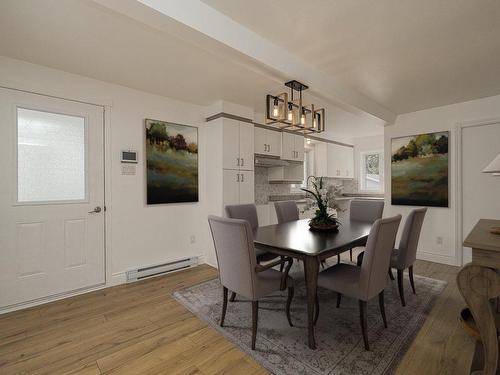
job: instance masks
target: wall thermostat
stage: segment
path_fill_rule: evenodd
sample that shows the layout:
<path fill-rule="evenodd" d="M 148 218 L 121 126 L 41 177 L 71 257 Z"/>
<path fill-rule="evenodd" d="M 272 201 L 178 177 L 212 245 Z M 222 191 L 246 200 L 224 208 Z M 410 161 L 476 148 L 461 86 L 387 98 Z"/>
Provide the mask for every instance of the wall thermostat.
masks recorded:
<path fill-rule="evenodd" d="M 132 163 L 137 164 L 138 162 L 137 153 L 136 151 L 128 150 L 126 151 L 121 151 L 121 162 L 124 163 Z"/>

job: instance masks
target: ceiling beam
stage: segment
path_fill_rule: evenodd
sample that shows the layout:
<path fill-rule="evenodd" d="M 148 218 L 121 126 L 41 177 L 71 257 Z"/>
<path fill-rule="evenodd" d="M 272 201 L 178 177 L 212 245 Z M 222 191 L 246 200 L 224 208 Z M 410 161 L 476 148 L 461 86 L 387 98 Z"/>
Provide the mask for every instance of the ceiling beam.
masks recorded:
<path fill-rule="evenodd" d="M 346 86 L 341 84 L 329 75 L 308 64 L 282 47 L 277 45 L 238 23 L 229 17 L 199 0 L 94 0 L 95 2 L 112 9 L 147 25 L 172 34 L 186 41 L 243 65 L 268 77 L 274 81 L 282 83 L 290 79 L 296 79 L 310 86 L 309 92 L 313 95 L 326 100 L 350 112 L 369 117 L 385 124 L 393 124 L 396 118 L 396 114 L 364 95 Z"/>

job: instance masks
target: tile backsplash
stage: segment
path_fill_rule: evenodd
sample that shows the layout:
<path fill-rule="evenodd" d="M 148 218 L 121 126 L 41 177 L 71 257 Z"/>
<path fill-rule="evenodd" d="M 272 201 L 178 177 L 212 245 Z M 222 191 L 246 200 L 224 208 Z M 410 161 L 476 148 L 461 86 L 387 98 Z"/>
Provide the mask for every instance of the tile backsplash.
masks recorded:
<path fill-rule="evenodd" d="M 291 184 L 269 184 L 268 179 L 268 172 L 267 168 L 261 167 L 255 167 L 255 204 L 267 204 L 271 195 L 286 195 L 291 193 Z M 327 185 L 333 184 L 342 186 L 342 193 L 353 193 L 357 192 L 358 184 L 356 180 L 348 180 L 332 178 L 324 178 L 324 181 L 326 181 Z"/>

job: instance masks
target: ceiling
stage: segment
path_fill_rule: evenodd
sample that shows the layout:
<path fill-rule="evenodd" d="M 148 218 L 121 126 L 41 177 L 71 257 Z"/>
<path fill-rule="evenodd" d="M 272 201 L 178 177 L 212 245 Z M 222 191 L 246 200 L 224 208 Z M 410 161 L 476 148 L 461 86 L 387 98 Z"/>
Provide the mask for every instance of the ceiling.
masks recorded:
<path fill-rule="evenodd" d="M 295 54 L 305 61 L 398 114 L 500 94 L 500 0 L 419 0 L 412 1 L 390 0 L 310 0 L 306 2 L 299 0 L 202 0 L 207 4 L 269 40 Z"/>
<path fill-rule="evenodd" d="M 22 60 L 141 90 L 206 106 L 218 100 L 225 100 L 252 107 L 263 113 L 264 108 L 264 94 L 282 92 L 283 85 L 255 71 L 178 38 L 87 0 L 1 0 L 0 5 L 0 55 Z M 354 137 L 382 134 L 383 130 L 380 123 L 344 110 L 330 103 L 323 103 L 327 110 L 327 130 L 322 136 L 347 142 Z M 320 104 L 320 100 L 309 98 Z"/>

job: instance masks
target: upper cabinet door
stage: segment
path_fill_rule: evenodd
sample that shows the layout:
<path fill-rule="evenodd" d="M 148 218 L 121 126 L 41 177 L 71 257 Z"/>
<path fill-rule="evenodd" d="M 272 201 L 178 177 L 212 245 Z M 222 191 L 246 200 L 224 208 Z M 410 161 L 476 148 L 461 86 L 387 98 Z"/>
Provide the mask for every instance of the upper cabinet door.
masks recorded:
<path fill-rule="evenodd" d="M 277 131 L 270 130 L 266 130 L 267 137 L 268 153 L 269 155 L 276 156 L 280 157 L 281 156 L 282 136 L 281 138 L 282 133 Z"/>
<path fill-rule="evenodd" d="M 250 171 L 254 170 L 254 128 L 253 124 L 245 123 L 240 121 L 239 130 L 239 146 L 240 168 L 242 170 L 246 170 Z"/>
<path fill-rule="evenodd" d="M 295 160 L 300 161 L 304 161 L 304 136 L 300 135 L 296 135 L 295 138 L 295 148 L 296 154 L 295 152 L 296 157 Z"/>
<path fill-rule="evenodd" d="M 254 129 L 254 152 L 257 154 L 267 154 L 267 139 L 266 141 L 268 130 L 255 126 Z"/>
<path fill-rule="evenodd" d="M 239 134 L 239 122 L 235 120 L 229 119 L 223 119 L 223 169 L 239 169 L 240 167 L 239 145 L 240 141 Z"/>
<path fill-rule="evenodd" d="M 314 172 L 315 176 L 320 177 L 328 177 L 328 161 L 327 144 L 324 142 L 317 142 L 314 146 Z"/>
<path fill-rule="evenodd" d="M 342 157 L 341 151 L 338 145 L 329 143 L 327 145 L 327 175 L 330 177 L 341 177 L 341 167 L 340 165 Z"/>
<path fill-rule="evenodd" d="M 296 160 L 295 139 L 295 135 L 289 133 L 283 132 L 282 135 L 282 149 L 281 158 L 285 160 Z"/>
<path fill-rule="evenodd" d="M 354 178 L 354 148 L 350 147 L 346 147 L 345 166 L 345 173 L 347 178 Z"/>

